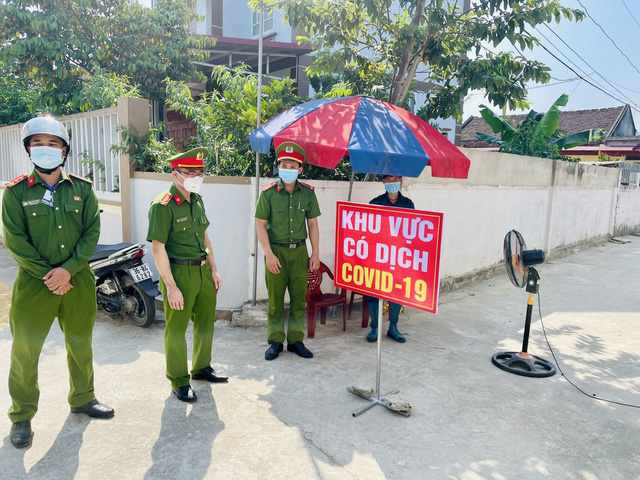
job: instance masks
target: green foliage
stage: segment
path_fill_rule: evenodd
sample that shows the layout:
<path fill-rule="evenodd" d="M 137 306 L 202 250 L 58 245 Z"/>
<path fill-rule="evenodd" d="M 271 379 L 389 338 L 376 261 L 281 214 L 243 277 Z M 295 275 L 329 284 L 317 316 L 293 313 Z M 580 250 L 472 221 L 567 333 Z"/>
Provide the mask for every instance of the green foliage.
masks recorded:
<path fill-rule="evenodd" d="M 41 93 L 40 89 L 28 78 L 22 77 L 16 74 L 14 69 L 0 63 L 0 125 L 25 122 L 36 114 L 37 103 Z"/>
<path fill-rule="evenodd" d="M 167 106 L 183 115 L 197 125 L 197 137 L 191 139 L 185 149 L 203 145 L 209 149 L 209 154 L 205 159 L 205 170 L 209 175 L 232 176 L 255 176 L 255 152 L 250 150 L 249 135 L 255 128 L 257 120 L 257 77 L 246 74 L 246 68 L 242 66 L 232 69 L 221 66 L 212 71 L 212 80 L 217 89 L 212 92 L 207 92 L 197 99 L 192 98 L 189 88 L 184 82 L 166 81 Z M 171 141 L 158 141 L 157 137 L 163 127 L 159 126 L 143 138 L 136 132 L 120 127 L 122 142 L 113 149 L 121 153 L 129 152 L 131 161 L 138 170 L 168 172 L 171 168 L 165 160 L 179 151 Z M 296 95 L 292 78 L 273 80 L 268 85 L 263 85 L 262 110 L 263 123 L 285 110 L 302 102 Z M 333 170 L 307 165 L 301 178 L 349 180 L 352 174 L 350 162 L 344 160 Z M 275 169 L 275 152 L 261 157 L 261 176 L 273 176 Z M 357 180 L 363 175 L 356 175 Z"/>
<path fill-rule="evenodd" d="M 614 156 L 609 155 L 603 152 L 598 152 L 597 157 L 597 161 L 602 162 L 625 161 L 625 156 L 616 157 Z"/>
<path fill-rule="evenodd" d="M 494 134 L 500 134 L 500 137 L 485 134 L 478 132 L 475 137 L 489 143 L 494 143 L 500 146 L 500 151 L 513 154 L 572 161 L 579 160 L 559 155 L 562 149 L 569 148 L 600 139 L 606 131 L 600 129 L 590 129 L 566 136 L 562 131 L 558 130 L 559 118 L 561 113 L 560 106 L 566 106 L 569 96 L 563 93 L 554 103 L 545 114 L 540 114 L 532 109 L 523 121 L 516 129 L 505 119 L 501 118 L 487 107 L 482 104 L 481 116 L 491 128 Z"/>
<path fill-rule="evenodd" d="M 207 172 L 217 175 L 251 176 L 255 174 L 255 153 L 250 150 L 249 135 L 256 127 L 257 119 L 257 77 L 246 74 L 246 67 L 242 66 L 232 69 L 220 66 L 214 69 L 211 78 L 217 89 L 206 93 L 196 100 L 192 98 L 188 87 L 182 82 L 167 81 L 167 106 L 179 112 L 197 124 L 198 144 L 209 148 L 210 154 L 207 160 Z M 294 81 L 288 77 L 282 80 L 274 80 L 262 87 L 262 121 L 266 121 L 284 110 L 302 102 L 295 94 Z M 261 159 L 261 175 L 270 175 L 274 158 L 273 154 Z"/>
<path fill-rule="evenodd" d="M 129 154 L 130 163 L 135 166 L 136 170 L 148 172 L 171 172 L 170 164 L 167 159 L 178 153 L 178 149 L 174 146 L 171 140 L 167 141 L 159 141 L 157 138 L 163 129 L 164 125 L 160 124 L 156 127 L 150 126 L 149 133 L 143 136 L 138 132 L 122 125 L 117 126 L 120 133 L 121 139 L 120 145 L 112 145 L 111 149 L 114 153 L 125 154 Z"/>
<path fill-rule="evenodd" d="M 400 8 L 391 0 L 352 0 L 348 1 L 298 0 L 276 6 L 286 12 L 286 18 L 292 26 L 309 34 L 298 38 L 300 42 L 311 44 L 317 52 L 307 72 L 311 77 L 340 76 L 339 88 L 356 93 L 386 92 L 388 102 L 401 106 L 410 94 L 419 66 L 427 66 L 420 79 L 437 85 L 427 95 L 425 118 L 452 117 L 460 119 L 462 114 L 461 100 L 473 89 L 486 89 L 490 102 L 500 107 L 526 108 L 526 82 L 547 83 L 550 77 L 548 68 L 541 63 L 503 52 L 494 53 L 482 45 L 491 44 L 495 47 L 505 39 L 522 50 L 531 48 L 539 42 L 531 32 L 535 26 L 564 19 L 580 21 L 584 18 L 584 12 L 563 7 L 558 0 L 488 0 L 474 2 L 470 11 L 463 12 L 458 2 L 439 0 L 399 0 Z M 253 0 L 248 3 L 258 9 L 258 0 Z M 267 5 L 278 1 L 267 0 Z"/>
<path fill-rule="evenodd" d="M 133 85 L 139 85 L 141 94 L 148 98 L 158 99 L 164 96 L 162 80 L 168 77 L 177 80 L 189 80 L 198 74 L 192 61 L 202 60 L 205 54 L 201 49 L 211 46 L 214 41 L 208 37 L 192 35 L 188 30 L 189 23 L 198 19 L 192 0 L 158 0 L 152 10 L 133 0 L 5 0 L 0 3 L 0 63 L 13 66 L 18 77 L 27 78 L 41 89 L 41 104 L 49 111 L 59 114 L 86 106 L 81 97 L 84 81 L 94 74 L 114 74 Z"/>
<path fill-rule="evenodd" d="M 80 161 L 80 165 L 87 168 L 86 169 L 85 177 L 93 181 L 97 181 L 94 178 L 94 169 L 97 169 L 101 176 L 100 180 L 104 181 L 105 177 L 103 176 L 105 169 L 104 164 L 99 160 L 94 158 L 85 150 L 79 154 Z"/>
<path fill-rule="evenodd" d="M 548 138 L 544 133 L 541 123 L 531 119 L 526 119 L 514 131 L 510 141 L 501 147 L 501 151 L 518 155 L 557 159 L 561 157 L 559 151 L 558 146 L 550 142 Z"/>
<path fill-rule="evenodd" d="M 141 98 L 141 95 L 138 86 L 131 85 L 129 77 L 125 76 L 121 77 L 113 73 L 99 71 L 84 82 L 78 99 L 75 103 L 80 111 L 85 111 L 101 109 L 115 106 L 117 99 L 122 97 Z"/>

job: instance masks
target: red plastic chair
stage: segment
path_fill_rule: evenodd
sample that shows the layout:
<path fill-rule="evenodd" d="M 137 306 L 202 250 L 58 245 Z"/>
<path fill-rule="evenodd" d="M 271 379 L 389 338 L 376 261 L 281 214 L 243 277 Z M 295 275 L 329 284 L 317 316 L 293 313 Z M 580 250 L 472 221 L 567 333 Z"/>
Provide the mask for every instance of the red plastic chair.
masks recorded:
<path fill-rule="evenodd" d="M 307 325 L 309 338 L 314 338 L 315 334 L 317 314 L 319 309 L 321 314 L 321 324 L 326 324 L 326 308 L 332 306 L 342 305 L 343 319 L 343 330 L 346 330 L 346 294 L 323 293 L 321 290 L 322 277 L 325 272 L 333 281 L 334 277 L 331 271 L 322 261 L 318 270 L 310 270 L 308 276 L 306 301 L 307 305 Z"/>

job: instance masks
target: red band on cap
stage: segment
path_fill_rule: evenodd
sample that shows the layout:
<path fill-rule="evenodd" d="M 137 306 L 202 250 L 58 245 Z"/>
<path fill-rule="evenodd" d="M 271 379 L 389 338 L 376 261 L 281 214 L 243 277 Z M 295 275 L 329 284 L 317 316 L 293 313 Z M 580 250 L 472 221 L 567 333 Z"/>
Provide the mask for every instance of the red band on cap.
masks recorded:
<path fill-rule="evenodd" d="M 289 159 L 300 162 L 301 164 L 304 163 L 304 158 L 302 154 L 295 151 L 289 152 L 288 152 L 284 150 L 280 152 L 278 156 L 278 160 L 282 160 Z"/>
<path fill-rule="evenodd" d="M 190 157 L 188 158 L 182 158 L 171 162 L 171 168 L 185 167 L 188 168 L 204 168 L 204 164 L 203 159 L 199 159 L 195 157 Z"/>

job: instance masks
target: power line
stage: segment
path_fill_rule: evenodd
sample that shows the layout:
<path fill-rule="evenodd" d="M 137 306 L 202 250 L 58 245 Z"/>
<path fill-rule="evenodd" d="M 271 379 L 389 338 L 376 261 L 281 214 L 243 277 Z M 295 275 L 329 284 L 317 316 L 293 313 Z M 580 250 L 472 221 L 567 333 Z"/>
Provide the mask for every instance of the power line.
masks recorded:
<path fill-rule="evenodd" d="M 617 92 L 630 102 L 635 103 L 634 101 L 622 92 L 610 81 L 601 74 L 593 67 L 575 50 L 564 40 L 552 29 L 551 29 L 547 23 L 543 25 L 552 33 L 581 60 L 597 75 L 601 78 Z M 556 47 L 557 51 L 559 49 Z"/>
<path fill-rule="evenodd" d="M 638 26 L 640 27 L 640 24 L 631 11 L 627 5 L 624 0 L 621 0 L 621 1 L 629 13 L 630 15 Z"/>
<path fill-rule="evenodd" d="M 606 94 L 621 104 L 625 104 L 628 103 L 616 97 L 608 91 L 601 85 L 588 80 L 585 77 L 592 75 L 585 72 L 567 56 L 562 52 L 541 32 L 535 26 L 534 29 L 552 45 L 562 55 L 579 70 L 584 76 L 580 75 L 578 72 L 568 65 L 547 48 L 539 41 L 539 46 L 549 53 L 555 59 L 574 73 L 578 79 L 582 80 Z M 630 99 L 630 107 L 634 110 L 640 113 L 638 105 Z M 514 43 L 512 44 L 518 53 L 527 61 L 529 61 Z M 484 49 L 495 55 L 493 52 L 483 45 Z"/>
<path fill-rule="evenodd" d="M 528 90 L 547 87 L 552 86 L 568 83 L 575 82 L 573 81 L 578 81 L 580 80 L 579 76 L 574 78 L 556 82 L 555 83 L 551 83 L 533 86 L 534 87 L 528 87 Z"/>
<path fill-rule="evenodd" d="M 582 3 L 581 0 L 577 0 L 580 5 L 584 10 L 587 15 L 593 23 L 595 23 L 616 48 L 627 60 L 632 67 L 640 74 L 640 71 L 631 61 L 627 55 L 619 48 L 615 41 L 611 38 L 600 24 L 594 20 L 594 19 L 589 13 Z"/>
<path fill-rule="evenodd" d="M 549 45 L 550 45 L 580 72 L 586 77 L 590 77 L 596 71 L 591 67 L 593 72 L 590 74 L 586 72 L 562 51 L 546 36 L 536 27 L 533 27 L 539 35 L 546 40 Z M 606 87 L 595 80 L 592 80 L 593 83 L 598 86 L 601 91 L 606 91 Z M 559 58 L 554 55 L 554 58 L 558 59 L 558 61 L 569 68 L 575 73 L 579 75 L 576 71 L 570 68 L 566 63 L 562 62 Z M 539 45 L 545 49 L 545 50 L 550 51 L 541 44 Z M 611 95 L 609 91 L 606 92 Z M 583 78 L 581 75 L 579 78 Z M 631 103 L 636 103 L 632 101 Z"/>
<path fill-rule="evenodd" d="M 551 79 L 556 80 L 556 81 L 561 83 L 570 82 L 577 80 L 578 80 L 578 77 L 575 77 L 567 79 L 562 79 L 552 76 L 550 76 Z"/>
<path fill-rule="evenodd" d="M 618 102 L 622 104 L 627 103 L 616 97 L 601 87 L 595 84 L 582 76 L 575 70 L 570 66 L 563 61 L 541 43 L 538 44 L 542 48 L 554 58 L 559 62 L 570 70 L 575 74 L 582 80 L 597 89 L 604 93 Z M 631 106 L 632 109 L 640 113 L 640 109 L 636 108 L 635 104 L 634 102 L 634 106 Z"/>

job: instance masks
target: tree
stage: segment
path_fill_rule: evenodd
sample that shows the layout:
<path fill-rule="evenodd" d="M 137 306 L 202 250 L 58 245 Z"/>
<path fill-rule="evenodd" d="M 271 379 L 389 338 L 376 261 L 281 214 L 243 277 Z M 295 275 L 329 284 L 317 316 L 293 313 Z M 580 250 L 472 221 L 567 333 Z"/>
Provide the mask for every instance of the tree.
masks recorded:
<path fill-rule="evenodd" d="M 40 89 L 28 78 L 22 77 L 16 74 L 14 69 L 10 66 L 0 63 L 0 125 L 18 123 L 26 121 L 34 116 L 34 108 L 40 96 Z"/>
<path fill-rule="evenodd" d="M 539 42 L 529 29 L 541 24 L 563 19 L 580 20 L 585 16 L 582 11 L 563 7 L 558 0 L 478 0 L 469 11 L 463 11 L 459 1 L 432 0 L 297 0 L 276 6 L 284 10 L 289 23 L 307 33 L 298 40 L 309 43 L 316 49 L 314 61 L 307 71 L 309 76 L 340 74 L 345 71 L 359 82 L 359 88 L 386 90 L 390 104 L 403 105 L 421 66 L 425 66 L 424 80 L 433 84 L 435 89 L 427 93 L 426 114 L 429 118 L 454 116 L 459 119 L 462 114 L 461 100 L 471 89 L 486 89 L 490 101 L 499 107 L 526 108 L 526 81 L 546 83 L 550 77 L 548 68 L 541 63 L 503 52 L 493 53 L 486 45 L 496 46 L 505 39 L 523 50 L 531 48 Z M 266 0 L 268 6 L 278 0 Z M 258 0 L 249 3 L 257 8 Z M 348 86 L 357 84 L 347 79 Z"/>
<path fill-rule="evenodd" d="M 0 63 L 14 65 L 16 76 L 30 79 L 42 89 L 43 103 L 53 109 L 70 102 L 83 103 L 77 98 L 85 80 L 98 71 L 128 78 L 132 84 L 139 85 L 142 93 L 147 99 L 163 98 L 162 80 L 168 77 L 177 80 L 191 80 L 197 73 L 193 61 L 203 59 L 204 53 L 201 49 L 213 44 L 208 37 L 192 35 L 188 30 L 188 23 L 197 19 L 192 0 L 158 0 L 152 10 L 133 0 L 5 0 L 0 3 Z"/>
<path fill-rule="evenodd" d="M 74 103 L 80 111 L 87 111 L 111 107 L 116 105 L 118 98 L 126 97 L 135 98 L 141 98 L 139 87 L 131 83 L 129 77 L 125 76 L 119 76 L 113 73 L 109 73 L 97 70 L 94 75 L 83 82 L 78 101 Z"/>
<path fill-rule="evenodd" d="M 229 175 L 250 176 L 255 174 L 255 153 L 251 151 L 248 140 L 250 132 L 255 129 L 257 118 L 257 78 L 246 73 L 247 67 L 241 65 L 233 69 L 222 66 L 214 68 L 211 78 L 215 88 L 212 92 L 206 92 L 198 99 L 193 99 L 188 86 L 183 82 L 167 81 L 167 107 L 179 112 L 196 124 L 198 137 L 196 141 L 199 146 L 209 147 L 210 154 L 206 161 L 207 171 L 217 175 Z M 280 80 L 274 79 L 269 84 L 263 85 L 262 116 L 265 121 L 284 110 L 303 102 L 295 93 L 294 81 L 290 78 Z M 261 175 L 270 177 L 272 162 L 263 161 Z"/>
<path fill-rule="evenodd" d="M 599 140 L 606 132 L 602 129 L 591 129 L 568 135 L 558 129 L 559 117 L 561 113 L 560 106 L 566 106 L 569 98 L 568 94 L 563 94 L 554 103 L 546 113 L 542 114 L 532 110 L 528 114 L 518 127 L 514 128 L 508 121 L 498 116 L 487 107 L 482 105 L 481 116 L 499 137 L 488 135 L 478 132 L 475 136 L 481 140 L 499 145 L 502 152 L 546 158 L 572 160 L 560 155 L 560 151 L 590 142 Z"/>

